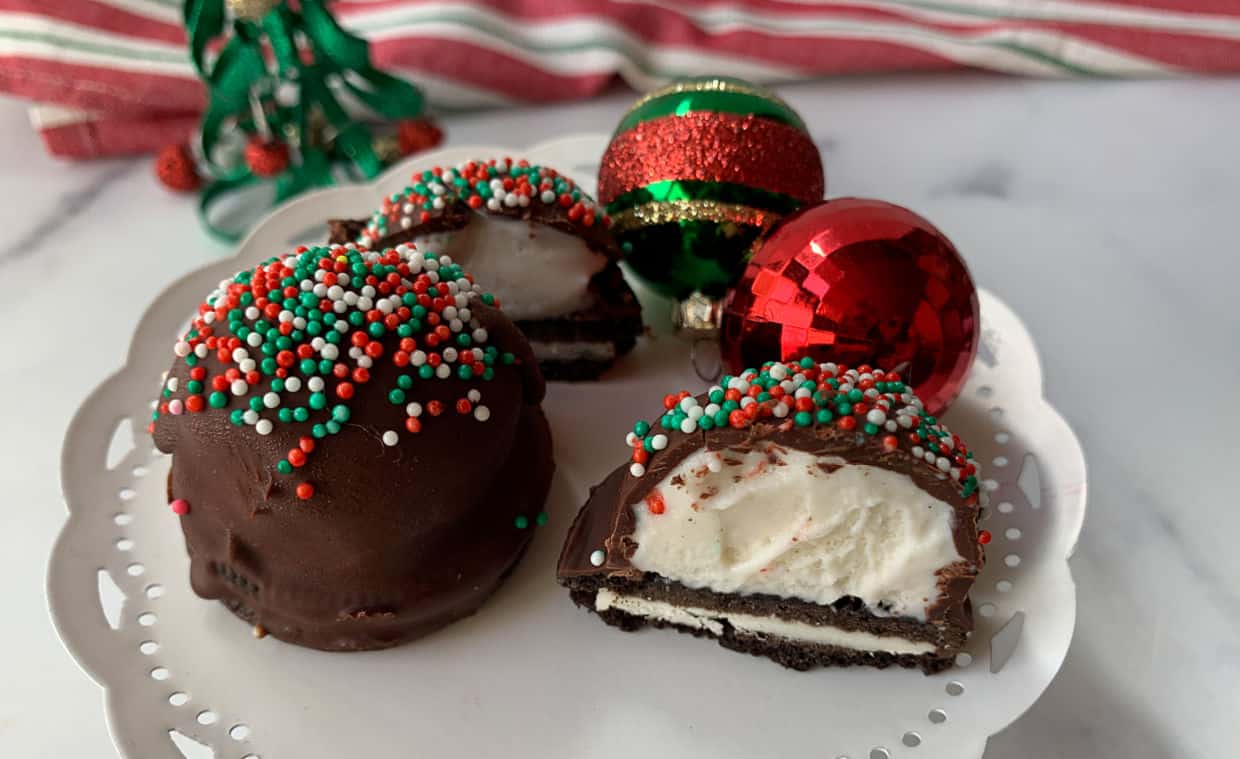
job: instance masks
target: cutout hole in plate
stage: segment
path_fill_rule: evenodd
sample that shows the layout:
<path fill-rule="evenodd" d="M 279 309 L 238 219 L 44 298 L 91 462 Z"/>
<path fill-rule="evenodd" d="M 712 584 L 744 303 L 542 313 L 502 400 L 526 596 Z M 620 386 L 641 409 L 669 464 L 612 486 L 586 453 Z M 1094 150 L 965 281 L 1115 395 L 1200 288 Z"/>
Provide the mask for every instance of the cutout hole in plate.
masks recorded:
<path fill-rule="evenodd" d="M 148 472 L 147 468 L 143 466 L 137 466 L 132 469 L 132 476 L 139 478 L 144 477 Z"/>
<path fill-rule="evenodd" d="M 995 605 L 991 603 L 983 603 L 978 607 L 979 614 L 983 617 L 990 617 L 994 616 L 996 609 Z"/>
<path fill-rule="evenodd" d="M 149 673 L 151 678 L 158 681 L 163 681 L 169 679 L 170 675 L 170 671 L 164 667 L 155 667 Z"/>
<path fill-rule="evenodd" d="M 1010 581 L 1005 579 L 997 581 L 995 586 L 997 591 L 1002 593 L 1006 593 L 1011 591 L 1013 587 L 1013 583 Z"/>
<path fill-rule="evenodd" d="M 123 512 L 119 512 L 113 515 L 113 523 L 119 526 L 128 526 L 132 521 L 132 516 Z"/>
<path fill-rule="evenodd" d="M 1002 431 L 995 434 L 994 437 L 995 442 L 1001 444 L 1005 444 L 1009 442 L 1010 438 L 1010 433 Z"/>
<path fill-rule="evenodd" d="M 153 584 L 146 587 L 145 594 L 148 599 L 158 599 L 164 595 L 164 589 L 162 585 L 158 584 Z"/>
<path fill-rule="evenodd" d="M 121 488 L 118 492 L 119 499 L 123 501 L 130 501 L 136 496 L 136 492 L 132 489 L 127 487 L 125 488 Z"/>
<path fill-rule="evenodd" d="M 168 698 L 169 705 L 170 704 L 177 707 L 185 705 L 189 700 L 189 695 L 183 692 L 177 691 L 170 694 Z"/>
<path fill-rule="evenodd" d="M 941 709 L 933 709 L 928 714 L 929 721 L 934 724 L 944 724 L 947 720 L 947 715 L 945 711 Z"/>
<path fill-rule="evenodd" d="M 905 733 L 901 740 L 903 744 L 908 747 L 915 747 L 919 746 L 921 742 L 921 738 L 919 734 L 913 731 L 910 731 Z"/>
<path fill-rule="evenodd" d="M 175 730 L 169 730 L 169 735 L 177 750 L 187 759 L 213 759 L 215 755 L 214 751 L 209 747 Z"/>
<path fill-rule="evenodd" d="M 102 569 L 97 572 L 97 586 L 101 610 L 108 625 L 114 630 L 119 629 L 121 612 L 125 598 L 124 594 L 115 582 L 108 571 Z"/>
<path fill-rule="evenodd" d="M 869 753 L 869 759 L 890 759 L 891 755 L 889 751 L 882 747 L 873 747 Z"/>
<path fill-rule="evenodd" d="M 242 741 L 246 740 L 250 734 L 250 729 L 247 724 L 239 723 L 232 726 L 229 730 L 229 735 L 233 740 Z"/>
<path fill-rule="evenodd" d="M 139 650 L 143 655 L 152 655 L 159 650 L 159 644 L 156 642 L 151 640 L 147 640 L 140 643 Z"/>
<path fill-rule="evenodd" d="M 976 391 L 977 396 L 983 398 L 990 398 L 993 394 L 993 388 L 988 385 L 982 385 L 977 388 Z"/>
<path fill-rule="evenodd" d="M 126 570 L 129 575 L 134 577 L 141 576 L 145 571 L 144 565 L 140 563 L 133 563 L 128 565 Z"/>
<path fill-rule="evenodd" d="M 1017 485 L 1026 498 L 1034 509 L 1039 509 L 1041 505 L 1041 493 L 1039 468 L 1036 459 L 1033 454 L 1027 453 L 1023 459 L 1020 473 L 1017 479 Z"/>
<path fill-rule="evenodd" d="M 212 710 L 203 710 L 196 715 L 196 719 L 199 724 L 206 725 L 212 725 L 218 721 L 218 717 Z"/>
<path fill-rule="evenodd" d="M 119 421 L 114 429 L 106 454 L 105 465 L 108 470 L 115 470 L 120 463 L 135 447 L 134 427 L 130 419 L 126 417 Z"/>
<path fill-rule="evenodd" d="M 997 467 L 1005 467 L 1008 463 L 1007 457 L 1003 456 L 997 456 L 992 459 L 992 464 Z"/>
<path fill-rule="evenodd" d="M 997 509 L 1000 513 L 1005 514 L 1011 513 L 1014 509 L 1014 506 L 1011 502 L 1005 501 L 997 504 Z"/>
<path fill-rule="evenodd" d="M 1021 564 L 1021 557 L 1017 554 L 1009 554 L 1003 558 L 1006 566 L 1015 568 Z"/>
<path fill-rule="evenodd" d="M 946 684 L 945 691 L 949 696 L 958 696 L 964 693 L 964 685 L 958 681 L 952 681 Z"/>
<path fill-rule="evenodd" d="M 968 652 L 959 652 L 955 658 L 955 665 L 961 667 L 966 667 L 973 662 L 973 657 Z"/>
<path fill-rule="evenodd" d="M 1005 529 L 1005 537 L 1010 540 L 1019 540 L 1023 534 L 1019 528 L 1013 527 Z"/>
<path fill-rule="evenodd" d="M 147 626 L 145 627 L 153 626 L 158 620 L 157 616 L 153 613 L 149 612 L 144 612 L 137 617 L 138 623 L 142 626 Z"/>
<path fill-rule="evenodd" d="M 131 539 L 126 538 L 122 538 L 115 541 L 115 546 L 117 550 L 125 552 L 132 550 L 134 543 Z"/>
<path fill-rule="evenodd" d="M 1014 652 L 1018 643 L 1023 630 L 1024 612 L 1019 610 L 1010 618 L 998 632 L 993 635 L 990 641 L 990 670 L 993 675 L 1001 671 Z"/>

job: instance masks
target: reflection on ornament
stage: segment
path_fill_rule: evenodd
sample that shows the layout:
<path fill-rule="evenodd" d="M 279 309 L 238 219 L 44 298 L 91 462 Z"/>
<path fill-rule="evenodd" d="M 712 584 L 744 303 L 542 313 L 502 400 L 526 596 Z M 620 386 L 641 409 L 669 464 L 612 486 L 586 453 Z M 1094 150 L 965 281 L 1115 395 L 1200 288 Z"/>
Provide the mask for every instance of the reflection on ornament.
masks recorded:
<path fill-rule="evenodd" d="M 903 372 L 932 415 L 941 412 L 960 392 L 976 352 L 979 332 L 978 299 L 968 269 L 950 241 L 929 222 L 908 210 L 883 201 L 849 198 L 824 202 L 788 216 L 757 243 L 748 266 L 723 306 L 721 339 L 725 365 L 731 371 L 772 361 L 804 356 L 849 365 L 907 366 Z"/>
<path fill-rule="evenodd" d="M 599 199 L 606 204 L 631 269 L 658 292 L 680 299 L 696 291 L 720 297 L 737 278 L 751 242 L 782 215 L 821 198 L 825 189 L 821 158 L 799 115 L 771 92 L 741 80 L 711 77 L 678 81 L 638 100 L 622 119 L 603 158 L 599 178 Z"/>

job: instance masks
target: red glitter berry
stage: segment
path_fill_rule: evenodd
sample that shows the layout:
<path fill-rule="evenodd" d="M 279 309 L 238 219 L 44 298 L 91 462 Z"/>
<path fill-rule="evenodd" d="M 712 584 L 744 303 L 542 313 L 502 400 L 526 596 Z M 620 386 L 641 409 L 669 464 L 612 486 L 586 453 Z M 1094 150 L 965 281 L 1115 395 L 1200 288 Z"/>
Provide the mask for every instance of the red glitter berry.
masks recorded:
<path fill-rule="evenodd" d="M 986 530 L 981 530 L 978 535 L 978 543 L 984 545 L 991 543 L 992 536 L 990 532 Z"/>
<path fill-rule="evenodd" d="M 405 421 L 405 428 L 411 433 L 416 434 L 421 431 L 421 425 L 420 420 L 414 417 L 407 417 Z"/>
<path fill-rule="evenodd" d="M 264 141 L 256 137 L 250 140 L 244 151 L 244 161 L 254 175 L 265 178 L 273 177 L 282 173 L 289 166 L 289 151 L 287 145 L 273 141 Z"/>
<path fill-rule="evenodd" d="M 299 447 L 303 452 L 308 453 L 312 452 L 315 448 L 315 439 L 309 436 L 302 436 L 299 440 Z"/>
<path fill-rule="evenodd" d="M 463 398 L 456 401 L 455 407 L 458 414 L 469 414 L 472 410 L 472 405 L 468 399 Z"/>
<path fill-rule="evenodd" d="M 193 157 L 187 145 L 183 144 L 170 144 L 161 149 L 157 156 L 155 164 L 155 173 L 161 183 L 169 189 L 180 192 L 189 192 L 197 189 L 201 183 Z"/>
<path fill-rule="evenodd" d="M 442 402 L 438 400 L 432 400 L 427 403 L 426 408 L 427 412 L 433 416 L 437 416 L 443 413 L 444 408 Z"/>
<path fill-rule="evenodd" d="M 844 416 L 838 420 L 838 426 L 842 429 L 847 430 L 851 430 L 855 429 L 857 422 L 855 416 Z"/>

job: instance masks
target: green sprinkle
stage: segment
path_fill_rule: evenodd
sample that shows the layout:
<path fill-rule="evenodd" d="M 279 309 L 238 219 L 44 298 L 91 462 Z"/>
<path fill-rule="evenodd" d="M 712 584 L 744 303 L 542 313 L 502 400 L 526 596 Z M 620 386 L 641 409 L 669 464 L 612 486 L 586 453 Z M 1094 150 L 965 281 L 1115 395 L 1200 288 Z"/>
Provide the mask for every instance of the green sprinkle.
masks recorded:
<path fill-rule="evenodd" d="M 282 407 L 278 409 L 277 416 L 282 423 L 289 423 L 293 421 L 293 410 L 287 407 Z"/>
<path fill-rule="evenodd" d="M 286 460 L 280 460 L 276 465 L 277 471 L 283 474 L 291 474 L 293 470 L 292 465 Z"/>
<path fill-rule="evenodd" d="M 325 423 L 326 432 L 333 435 L 338 434 L 341 428 L 341 424 L 335 420 L 330 420 Z"/>
<path fill-rule="evenodd" d="M 187 389 L 190 394 L 197 394 L 201 393 L 203 389 L 203 385 L 201 381 L 191 380 L 187 384 Z"/>
<path fill-rule="evenodd" d="M 880 428 L 876 425 L 871 423 L 867 423 L 863 426 L 863 430 L 870 435 L 876 435 Z"/>
<path fill-rule="evenodd" d="M 794 417 L 795 424 L 800 427 L 806 427 L 811 425 L 813 421 L 813 416 L 807 411 L 802 411 L 797 413 Z"/>
<path fill-rule="evenodd" d="M 543 526 L 547 524 L 549 520 L 549 516 L 547 512 L 541 510 L 536 517 L 536 524 L 539 526 Z"/>
<path fill-rule="evenodd" d="M 404 390 L 411 389 L 414 383 L 414 381 L 412 377 L 406 374 L 398 375 L 397 382 L 398 387 Z"/>
<path fill-rule="evenodd" d="M 523 515 L 519 515 L 514 520 L 514 524 L 517 529 L 526 529 L 529 525 L 529 521 L 527 517 Z"/>
<path fill-rule="evenodd" d="M 401 405 L 405 403 L 406 397 L 404 390 L 397 388 L 390 391 L 388 395 L 389 402 L 395 405 Z M 333 410 L 333 415 L 336 413 Z M 338 406 L 337 408 L 342 408 Z"/>
<path fill-rule="evenodd" d="M 320 391 L 311 394 L 308 400 L 309 407 L 314 410 L 321 410 L 325 408 L 327 404 L 327 399 L 325 394 Z"/>
<path fill-rule="evenodd" d="M 650 432 L 650 426 L 648 422 L 643 420 L 635 422 L 633 430 L 634 434 L 639 437 L 644 437 Z"/>
<path fill-rule="evenodd" d="M 431 379 L 434 375 L 434 369 L 428 364 L 423 364 L 418 370 L 419 377 L 422 379 Z"/>
<path fill-rule="evenodd" d="M 292 411 L 294 420 L 298 422 L 303 422 L 308 421 L 310 414 L 309 410 L 305 406 L 300 406 L 293 409 Z"/>
<path fill-rule="evenodd" d="M 342 424 L 348 421 L 351 414 L 347 405 L 339 404 L 332 408 L 332 418 L 333 420 Z"/>
<path fill-rule="evenodd" d="M 211 393 L 208 399 L 209 405 L 213 408 L 222 408 L 226 406 L 228 402 L 228 398 L 226 394 L 220 391 L 216 391 Z"/>
<path fill-rule="evenodd" d="M 244 424 L 244 419 L 243 417 L 244 413 L 242 409 L 235 409 L 230 412 L 229 420 L 234 426 L 240 426 Z"/>
<path fill-rule="evenodd" d="M 312 436 L 317 439 L 324 438 L 328 433 L 325 425 L 318 423 L 311 428 Z"/>

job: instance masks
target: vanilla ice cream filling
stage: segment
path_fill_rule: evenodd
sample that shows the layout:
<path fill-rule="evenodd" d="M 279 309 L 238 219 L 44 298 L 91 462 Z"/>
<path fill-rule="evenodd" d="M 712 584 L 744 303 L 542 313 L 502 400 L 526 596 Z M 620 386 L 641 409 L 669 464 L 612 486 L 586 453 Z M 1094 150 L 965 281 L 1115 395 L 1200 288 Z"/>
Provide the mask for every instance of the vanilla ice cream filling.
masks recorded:
<path fill-rule="evenodd" d="M 666 475 L 643 501 L 633 505 L 636 521 L 633 539 L 637 547 L 630 560 L 634 568 L 655 573 L 691 588 L 731 594 L 766 594 L 827 605 L 847 596 L 859 597 L 875 615 L 908 617 L 925 622 L 927 609 L 939 596 L 937 571 L 962 559 L 953 542 L 953 508 L 920 488 L 907 476 L 890 470 L 780 447 L 768 441 L 747 452 L 697 450 Z"/>
<path fill-rule="evenodd" d="M 590 249 L 582 239 L 542 224 L 490 214 L 473 213 L 463 229 L 418 236 L 412 242 L 419 251 L 447 254 L 499 298 L 504 313 L 514 320 L 546 319 L 565 315 L 591 306 L 594 300 L 588 290 L 589 280 L 606 266 L 607 257 Z"/>
<path fill-rule="evenodd" d="M 863 631 L 849 631 L 830 626 L 820 626 L 768 617 L 685 606 L 678 606 L 662 601 L 645 599 L 638 596 L 618 594 L 606 587 L 596 593 L 595 609 L 600 612 L 615 609 L 644 618 L 708 632 L 717 637 L 724 635 L 726 625 L 741 635 L 781 638 L 794 641 L 829 645 L 861 651 L 919 655 L 936 651 L 935 646 L 929 642 L 912 641 L 894 636 L 881 636 Z"/>

